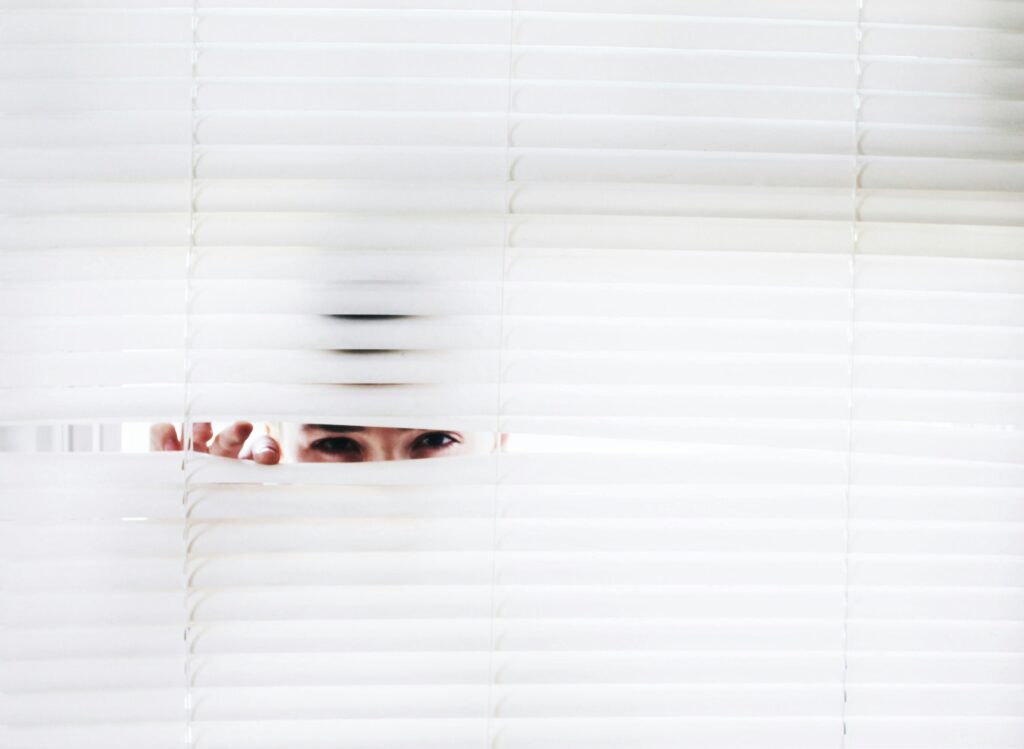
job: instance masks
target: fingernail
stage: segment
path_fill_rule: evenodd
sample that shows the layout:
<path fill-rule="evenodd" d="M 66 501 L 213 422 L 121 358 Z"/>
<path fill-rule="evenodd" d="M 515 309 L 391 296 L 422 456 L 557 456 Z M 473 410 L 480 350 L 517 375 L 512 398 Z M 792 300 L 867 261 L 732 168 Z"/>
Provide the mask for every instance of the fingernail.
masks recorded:
<path fill-rule="evenodd" d="M 169 438 L 163 443 L 163 451 L 175 451 L 177 448 L 175 441 Z"/>

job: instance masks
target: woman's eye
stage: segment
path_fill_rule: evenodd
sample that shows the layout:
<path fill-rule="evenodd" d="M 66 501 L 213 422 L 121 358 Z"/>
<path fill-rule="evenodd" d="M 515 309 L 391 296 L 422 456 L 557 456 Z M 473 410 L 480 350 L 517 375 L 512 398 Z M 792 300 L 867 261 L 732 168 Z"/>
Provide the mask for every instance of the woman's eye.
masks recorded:
<path fill-rule="evenodd" d="M 454 444 L 458 444 L 459 441 L 455 435 L 445 432 L 430 432 L 424 434 L 417 438 L 413 445 L 413 450 L 436 450 L 446 448 Z"/>
<path fill-rule="evenodd" d="M 333 453 L 358 453 L 360 449 L 359 444 L 354 440 L 347 438 L 333 437 L 317 440 L 312 443 L 310 447 L 315 450 L 322 452 Z"/>

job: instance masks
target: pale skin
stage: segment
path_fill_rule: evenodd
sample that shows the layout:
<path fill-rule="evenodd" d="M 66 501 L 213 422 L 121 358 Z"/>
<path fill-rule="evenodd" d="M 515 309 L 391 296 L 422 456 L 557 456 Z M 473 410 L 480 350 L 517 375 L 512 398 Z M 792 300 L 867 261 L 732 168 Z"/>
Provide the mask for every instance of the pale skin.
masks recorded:
<path fill-rule="evenodd" d="M 311 424 L 302 424 L 288 429 L 280 436 L 266 434 L 250 439 L 254 428 L 251 422 L 237 421 L 215 436 L 210 422 L 194 423 L 192 429 L 192 450 L 216 456 L 250 461 L 270 466 L 281 461 L 283 456 L 297 462 L 364 462 L 449 457 L 487 454 L 504 447 L 507 435 L 501 435 L 496 441 L 494 434 L 454 431 Z M 177 430 L 169 423 L 153 424 L 150 430 L 150 449 L 154 451 L 175 451 L 183 449 Z"/>

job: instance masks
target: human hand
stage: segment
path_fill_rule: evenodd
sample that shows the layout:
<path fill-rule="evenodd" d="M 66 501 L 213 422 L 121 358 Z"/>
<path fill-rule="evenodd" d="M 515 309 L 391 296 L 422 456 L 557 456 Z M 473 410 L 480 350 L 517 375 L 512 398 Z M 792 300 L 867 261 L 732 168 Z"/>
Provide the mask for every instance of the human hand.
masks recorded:
<path fill-rule="evenodd" d="M 192 425 L 192 450 L 223 457 L 251 460 L 259 464 L 270 465 L 279 463 L 281 455 L 281 448 L 277 441 L 269 435 L 262 435 L 246 445 L 248 438 L 254 429 L 252 423 L 239 421 L 234 423 L 214 438 L 212 424 L 208 422 L 199 422 Z M 168 423 L 152 424 L 150 431 L 150 450 L 155 451 L 178 451 L 183 449 L 174 425 Z"/>

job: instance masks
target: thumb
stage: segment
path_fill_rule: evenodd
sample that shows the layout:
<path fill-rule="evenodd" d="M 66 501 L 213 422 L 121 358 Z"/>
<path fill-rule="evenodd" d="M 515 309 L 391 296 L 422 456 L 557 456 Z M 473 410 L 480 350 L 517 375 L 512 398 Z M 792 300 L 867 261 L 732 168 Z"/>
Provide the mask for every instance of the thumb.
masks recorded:
<path fill-rule="evenodd" d="M 279 443 L 274 438 L 269 435 L 262 435 L 245 446 L 238 456 L 241 459 L 247 459 L 263 465 L 271 465 L 279 463 L 281 456 L 281 449 Z"/>

